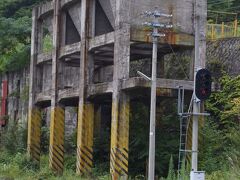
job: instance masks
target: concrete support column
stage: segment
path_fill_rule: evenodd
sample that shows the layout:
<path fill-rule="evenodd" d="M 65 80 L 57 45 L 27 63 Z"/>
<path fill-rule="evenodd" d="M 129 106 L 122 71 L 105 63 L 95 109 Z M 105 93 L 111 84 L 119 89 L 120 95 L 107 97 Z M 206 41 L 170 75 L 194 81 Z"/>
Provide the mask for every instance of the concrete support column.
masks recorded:
<path fill-rule="evenodd" d="M 27 150 L 29 157 L 37 162 L 40 162 L 40 138 L 41 132 L 40 134 L 41 128 L 41 115 L 40 110 L 39 108 L 35 106 L 35 98 L 37 86 L 36 81 L 36 71 L 37 67 L 36 66 L 37 56 L 38 50 L 37 52 L 38 46 L 37 48 L 38 40 L 38 18 L 37 20 L 38 14 L 38 9 L 34 7 L 32 14 L 32 29 L 31 50 L 31 55 L 30 72 L 29 93 L 29 101 L 28 122 L 28 135 L 27 146 L 28 146 Z"/>
<path fill-rule="evenodd" d="M 116 180 L 120 178 L 127 179 L 128 175 L 128 157 L 129 135 L 129 98 L 127 94 L 121 90 L 121 82 L 124 80 L 129 78 L 130 54 L 130 6 L 130 1 L 126 0 L 117 0 L 116 3 L 116 9 L 115 26 L 114 49 L 113 87 L 112 104 L 112 111 L 111 134 L 111 142 L 110 171 L 112 179 Z"/>
<path fill-rule="evenodd" d="M 80 67 L 80 72 L 79 95 L 79 105 L 78 118 L 77 141 L 77 158 L 76 171 L 78 175 L 86 175 L 91 173 L 93 165 L 93 140 L 94 118 L 94 104 L 93 104 L 87 100 L 87 85 L 91 83 L 91 79 L 94 66 L 93 65 L 91 56 L 88 51 L 89 41 L 90 29 L 88 29 L 89 21 L 89 11 L 91 4 L 92 6 L 92 1 L 86 0 L 82 0 L 81 3 L 81 44 Z"/>
<path fill-rule="evenodd" d="M 34 109 L 32 106 L 30 110 L 29 108 L 28 117 L 28 133 L 27 148 L 28 156 L 29 154 L 30 158 L 39 163 L 40 161 L 40 146 L 41 128 L 41 113 L 39 108 L 35 107 Z"/>
<path fill-rule="evenodd" d="M 129 101 L 129 96 L 122 92 L 119 94 L 119 98 L 118 101 L 113 101 L 112 106 L 112 115 L 111 136 L 111 143 L 110 164 L 110 169 L 112 177 L 113 180 L 121 178 L 126 179 L 127 179 L 128 175 L 128 163 L 129 141 L 129 106 L 130 108 Z"/>
<path fill-rule="evenodd" d="M 50 138 L 49 157 L 49 165 L 52 170 L 57 173 L 62 174 L 64 167 L 64 127 L 65 113 L 64 108 L 60 107 L 51 107 L 51 113 L 50 132 Z"/>
<path fill-rule="evenodd" d="M 59 54 L 59 45 L 60 41 L 59 36 L 59 30 L 60 18 L 59 14 L 60 8 L 60 0 L 54 0 L 54 7 L 53 28 L 53 43 L 52 64 L 52 84 L 51 105 L 51 113 L 50 132 L 50 136 L 49 157 L 49 167 L 56 173 L 61 174 L 63 173 L 64 165 L 64 128 L 65 120 L 64 109 L 58 102 L 58 94 L 59 76 L 58 78 L 60 62 L 58 58 Z"/>
<path fill-rule="evenodd" d="M 82 175 L 90 174 L 93 166 L 93 144 L 94 116 L 94 105 L 91 103 L 84 103 L 86 104 L 81 104 L 79 105 L 78 124 L 78 129 L 77 148 L 77 174 Z"/>

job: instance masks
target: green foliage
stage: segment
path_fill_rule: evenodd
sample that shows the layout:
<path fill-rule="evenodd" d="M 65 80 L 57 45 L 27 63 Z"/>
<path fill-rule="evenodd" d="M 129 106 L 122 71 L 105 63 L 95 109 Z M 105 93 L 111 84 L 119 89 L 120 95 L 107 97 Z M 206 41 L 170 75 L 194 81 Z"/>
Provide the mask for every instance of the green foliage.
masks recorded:
<path fill-rule="evenodd" d="M 178 117 L 176 114 L 176 106 L 175 102 L 168 99 L 165 99 L 158 103 L 158 107 L 162 107 L 157 110 L 156 127 L 156 164 L 155 162 L 156 170 L 156 175 L 161 176 L 167 176 L 168 169 L 168 165 L 171 154 L 175 161 L 173 164 L 175 165 L 178 157 L 179 135 L 179 123 Z M 141 102 L 134 102 L 131 106 L 130 131 L 130 136 L 129 159 L 129 169 L 130 175 L 134 177 L 138 175 L 145 175 L 146 173 L 148 162 L 149 133 L 149 110 L 147 105 Z"/>
<path fill-rule="evenodd" d="M 210 59 L 212 60 L 208 60 L 207 67 L 207 69 L 211 72 L 212 78 L 214 82 L 219 82 L 219 81 L 223 75 L 224 75 L 227 70 L 226 68 L 228 68 L 224 66 L 220 59 Z M 215 46 L 217 46 L 216 44 Z"/>
<path fill-rule="evenodd" d="M 189 69 L 191 61 L 191 58 L 190 53 L 192 52 L 187 52 L 186 54 L 179 52 L 181 53 L 175 54 L 175 53 L 167 55 L 166 57 L 165 64 L 165 74 L 166 78 L 173 79 L 189 79 Z"/>
<path fill-rule="evenodd" d="M 49 146 L 50 132 L 48 127 L 44 126 L 42 126 L 41 131 L 41 153 L 46 154 L 49 152 Z"/>
<path fill-rule="evenodd" d="M 217 129 L 217 124 L 213 121 L 214 120 L 210 118 L 208 119 L 207 119 L 203 129 L 200 132 L 204 139 L 202 145 L 201 144 L 200 149 L 199 160 L 200 160 L 199 164 L 199 168 L 207 171 L 207 173 L 211 173 L 215 171 L 218 171 L 220 167 L 222 168 L 225 166 L 226 162 L 225 148 L 223 144 L 224 140 L 224 133 L 221 131 Z"/>
<path fill-rule="evenodd" d="M 43 52 L 46 53 L 51 52 L 53 48 L 52 39 L 52 37 L 48 34 L 44 37 L 43 42 Z"/>
<path fill-rule="evenodd" d="M 224 76 L 223 76 L 220 82 L 221 84 L 222 89 L 220 92 L 214 93 L 212 95 L 208 102 L 206 104 L 207 109 L 211 112 L 215 119 L 215 121 L 219 122 L 219 126 L 223 128 L 226 128 L 233 127 L 239 122 L 238 117 L 239 117 L 240 103 L 240 76 L 233 78 L 226 75 Z"/>
<path fill-rule="evenodd" d="M 238 13 L 240 10 L 240 1 L 238 0 L 207 0 L 208 10 L 213 11 L 218 11 L 219 13 L 223 12 Z M 214 14 L 209 16 L 209 18 L 218 19 L 219 21 L 223 21 L 228 22 L 234 19 L 235 19 L 236 16 L 234 15 L 230 16 L 229 14 L 220 14 L 214 13 Z M 209 12 L 208 16 L 210 14 Z"/>
<path fill-rule="evenodd" d="M 142 103 L 134 103 L 134 105 L 132 109 L 131 108 L 130 129 L 130 139 L 129 158 L 130 156 L 129 163 L 129 169 L 130 173 L 134 176 L 142 174 L 143 175 L 145 175 L 146 168 L 148 160 L 148 134 L 147 127 L 149 127 L 149 118 L 148 108 Z"/>
<path fill-rule="evenodd" d="M 22 92 L 20 94 L 20 99 L 24 101 L 25 102 L 27 102 L 29 98 L 29 86 L 27 85 L 26 84 L 23 88 Z"/>
<path fill-rule="evenodd" d="M 23 152 L 26 150 L 27 136 L 27 128 L 26 126 L 16 122 L 17 121 L 9 120 L 8 126 L 2 131 L 1 135 L 1 139 L 0 143 L 1 147 L 0 149 L 5 148 L 9 153 L 14 154 L 18 152 Z"/>
<path fill-rule="evenodd" d="M 175 180 L 176 178 L 176 176 L 174 170 L 173 158 L 172 155 L 169 162 L 169 166 L 168 175 L 166 180 Z"/>
<path fill-rule="evenodd" d="M 66 157 L 65 165 L 65 169 L 63 174 L 60 178 L 60 176 L 53 175 L 55 174 L 49 169 L 49 161 L 48 156 L 44 155 L 45 156 L 41 156 L 41 159 L 40 168 L 38 168 L 38 165 L 29 159 L 27 155 L 23 153 L 10 154 L 6 151 L 0 150 L 1 155 L 0 158 L 0 179 L 11 179 L 26 180 L 30 180 L 34 179 L 39 180 L 47 179 L 52 180 L 71 180 L 82 179 L 80 180 L 89 179 L 94 179 L 107 180 L 110 178 L 109 175 L 98 175 L 84 178 L 80 177 L 75 174 L 75 169 L 72 169 L 73 159 L 75 159 L 75 156 L 70 156 Z"/>
<path fill-rule="evenodd" d="M 224 75 L 219 81 L 221 84 L 221 91 L 213 93 L 210 99 L 206 103 L 207 111 L 209 111 L 212 116 L 206 120 L 205 126 L 201 132 L 204 140 L 203 144 L 200 148 L 200 168 L 206 170 L 207 174 L 207 179 L 213 180 L 224 179 L 239 179 L 240 175 L 240 165 L 239 161 L 240 153 L 240 128 L 239 124 L 240 96 L 240 77 L 231 77 Z"/>
<path fill-rule="evenodd" d="M 35 3 L 40 2 L 40 0 L 1 0 L 0 3 L 0 74 L 8 71 L 12 71 L 23 68 L 29 61 L 30 57 L 30 53 L 31 19 L 31 9 Z"/>

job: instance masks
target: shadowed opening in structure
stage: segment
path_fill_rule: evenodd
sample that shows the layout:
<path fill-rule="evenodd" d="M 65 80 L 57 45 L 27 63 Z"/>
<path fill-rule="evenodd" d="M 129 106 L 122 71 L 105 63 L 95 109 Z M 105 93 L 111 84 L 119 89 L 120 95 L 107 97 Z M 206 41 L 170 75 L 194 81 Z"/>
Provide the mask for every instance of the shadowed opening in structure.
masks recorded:
<path fill-rule="evenodd" d="M 168 173 L 169 161 L 172 155 L 173 159 L 174 166 L 175 170 L 177 167 L 179 144 L 179 120 L 177 115 L 176 102 L 176 97 L 167 97 L 157 96 L 156 115 L 156 128 L 155 161 L 155 173 L 156 177 L 166 177 Z M 131 100 L 130 132 L 129 143 L 129 176 L 133 178 L 142 177 L 147 177 L 148 169 L 149 138 L 150 109 L 150 90 L 148 90 L 148 95 L 141 93 L 142 95 Z"/>
<path fill-rule="evenodd" d="M 96 169 L 100 172 L 105 173 L 109 173 L 110 163 L 110 151 L 111 123 L 111 102 L 106 102 L 104 103 L 96 104 L 95 108 L 94 129 L 94 146 L 93 150 L 94 150 L 93 156 L 94 164 L 94 169 Z"/>

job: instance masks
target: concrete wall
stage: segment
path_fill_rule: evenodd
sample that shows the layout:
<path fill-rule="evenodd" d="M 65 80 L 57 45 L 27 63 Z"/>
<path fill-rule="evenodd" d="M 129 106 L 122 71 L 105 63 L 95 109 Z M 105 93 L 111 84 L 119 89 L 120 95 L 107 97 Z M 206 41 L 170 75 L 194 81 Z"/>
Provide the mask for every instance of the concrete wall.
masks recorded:
<path fill-rule="evenodd" d="M 15 121 L 21 123 L 27 123 L 28 109 L 28 100 L 29 94 L 28 96 L 29 86 L 29 68 L 23 68 L 25 69 L 13 72 L 12 72 L 2 75 L 0 75 L 0 81 L 7 80 L 8 82 L 8 89 L 7 110 L 9 118 L 9 121 Z M 76 127 L 77 121 L 77 112 L 76 108 L 72 107 L 66 107 L 65 110 L 65 132 L 67 136 L 70 136 L 74 131 Z M 42 111 L 44 111 L 45 117 L 44 121 L 46 121 L 46 124 L 49 128 L 50 124 L 50 116 L 51 108 L 46 108 Z M 49 77 L 44 77 L 43 80 L 46 83 L 51 83 L 51 79 L 47 78 Z M 68 79 L 74 81 L 74 73 Z M 0 85 L 0 92 L 2 91 L 2 87 Z M 49 87 L 51 86 L 47 86 L 45 87 Z"/>
<path fill-rule="evenodd" d="M 194 1 L 192 0 L 153 0 L 155 1 L 149 0 L 131 0 L 131 24 L 134 26 L 139 26 L 141 27 L 143 22 L 145 21 L 149 21 L 150 18 L 145 18 L 140 14 L 146 11 L 154 11 L 155 7 L 163 13 L 171 14 L 173 15 L 172 24 L 174 24 L 174 31 L 181 32 L 189 34 L 193 34 L 193 5 Z M 164 20 L 169 21 L 164 18 L 165 19 L 160 19 L 162 23 Z"/>
<path fill-rule="evenodd" d="M 214 41 L 208 41 L 207 46 L 207 58 L 209 66 L 211 65 L 220 66 L 222 66 L 218 68 L 221 68 L 229 74 L 233 76 L 236 76 L 240 74 L 240 38 L 228 38 L 230 39 L 225 39 Z M 215 72 L 216 77 L 217 76 L 219 72 Z"/>
<path fill-rule="evenodd" d="M 9 73 L 0 76 L 0 81 L 7 80 L 8 82 L 8 91 L 7 106 L 7 110 L 9 118 L 9 120 L 14 121 L 12 120 L 19 122 L 24 122 L 23 123 L 27 121 L 28 103 L 29 77 L 29 68 L 22 69 L 24 70 Z M 0 87 L 0 91 L 2 91 L 2 87 Z"/>
<path fill-rule="evenodd" d="M 239 49 L 240 45 L 240 38 L 232 38 L 230 39 L 226 39 L 215 41 L 208 41 L 207 46 L 207 67 L 211 69 L 214 78 L 218 78 L 219 74 L 219 69 L 222 69 L 229 73 L 230 75 L 235 76 L 239 75 L 240 69 L 240 53 Z M 15 120 L 21 122 L 26 122 L 28 107 L 28 95 L 29 73 L 29 68 L 22 69 L 24 70 L 9 73 L 0 76 L 0 81 L 8 79 L 8 114 L 11 120 Z M 191 51 L 183 51 L 183 52 L 176 54 L 180 61 L 176 61 L 175 56 L 171 54 L 165 57 L 165 76 L 169 78 L 184 78 L 184 75 L 180 67 L 176 68 L 179 63 L 182 63 L 183 67 L 189 66 L 189 61 L 191 58 Z M 79 76 L 78 68 L 69 67 L 64 70 L 64 86 L 78 87 Z M 76 109 L 72 107 L 66 107 L 66 111 L 65 115 L 66 121 L 66 133 L 69 134 L 75 129 L 77 120 L 77 116 Z M 139 70 L 145 73 L 150 76 L 151 66 L 150 60 L 142 60 L 138 62 L 131 62 L 131 67 L 130 76 L 132 77 L 137 76 L 136 71 Z M 96 82 L 107 82 L 112 81 L 112 66 L 107 66 L 109 67 L 99 69 L 96 73 L 97 74 L 94 80 Z M 45 65 L 44 70 L 45 72 L 42 81 L 47 89 L 42 92 L 50 91 L 49 87 L 51 83 L 51 65 Z M 50 112 L 50 108 L 45 109 L 49 115 L 47 115 L 47 124 L 49 125 Z M 46 77 L 44 76 L 49 75 Z"/>

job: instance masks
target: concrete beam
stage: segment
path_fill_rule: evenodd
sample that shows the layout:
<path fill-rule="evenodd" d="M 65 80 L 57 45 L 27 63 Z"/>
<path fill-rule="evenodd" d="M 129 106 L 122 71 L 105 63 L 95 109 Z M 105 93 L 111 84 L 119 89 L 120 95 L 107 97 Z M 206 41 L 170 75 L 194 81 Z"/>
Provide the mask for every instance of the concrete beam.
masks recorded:
<path fill-rule="evenodd" d="M 61 6 L 61 8 L 66 8 L 74 4 L 75 3 L 79 2 L 79 0 L 61 0 L 60 4 Z"/>
<path fill-rule="evenodd" d="M 103 82 L 105 83 L 92 84 L 88 86 L 88 92 L 87 94 L 88 98 L 92 98 L 92 97 L 105 94 L 112 93 L 113 91 L 112 82 Z"/>
<path fill-rule="evenodd" d="M 176 45 L 189 46 L 193 47 L 194 45 L 194 37 L 195 36 L 184 33 L 180 33 L 168 32 L 170 33 L 166 33 L 166 37 L 162 38 L 159 38 L 159 43 L 167 44 L 165 43 L 167 43 L 171 45 Z M 151 32 L 140 28 L 131 28 L 131 41 L 142 42 L 148 42 L 146 43 L 152 42 L 152 40 L 150 36 L 148 34 Z"/>
<path fill-rule="evenodd" d="M 114 32 L 110 32 L 110 33 L 105 34 L 95 37 L 94 36 L 91 40 L 90 38 L 89 45 L 89 51 L 92 51 L 98 48 L 100 48 L 104 46 L 109 45 L 114 43 Z"/>
<path fill-rule="evenodd" d="M 60 53 L 59 57 L 62 58 L 75 54 L 80 53 L 81 47 L 81 42 L 77 42 L 79 43 L 76 43 L 69 45 L 64 46 L 60 48 Z"/>
<path fill-rule="evenodd" d="M 59 90 L 59 94 L 58 99 L 59 102 L 66 99 L 78 98 L 79 96 L 79 88 L 67 88 L 69 89 Z"/>
<path fill-rule="evenodd" d="M 182 87 L 186 90 L 193 90 L 193 85 L 194 85 L 193 81 L 182 80 L 178 80 L 166 79 L 157 78 L 157 88 L 172 89 L 178 89 L 179 86 L 184 86 Z M 133 77 L 135 78 L 131 78 L 122 82 L 122 86 L 121 86 L 123 90 L 128 90 L 133 89 L 139 87 L 149 87 L 150 89 L 150 82 L 140 77 Z"/>
<path fill-rule="evenodd" d="M 44 17 L 49 15 L 49 14 L 53 13 L 53 1 L 48 1 L 50 2 L 46 2 L 38 6 L 38 12 L 39 10 L 38 18 L 44 18 Z"/>
<path fill-rule="evenodd" d="M 43 18 L 51 13 L 53 13 L 53 8 L 54 10 L 53 3 L 54 5 L 53 1 L 50 1 L 43 3 L 38 6 L 39 14 L 38 13 L 38 18 Z M 66 8 L 74 4 L 75 3 L 79 2 L 79 0 L 61 0 L 60 4 L 61 8 Z"/>
<path fill-rule="evenodd" d="M 43 92 L 41 93 L 36 94 L 36 98 L 35 102 L 36 104 L 47 101 L 51 101 L 51 93 L 50 92 L 46 94 L 46 93 Z"/>
<path fill-rule="evenodd" d="M 183 86 L 185 90 L 193 90 L 193 81 L 183 80 L 176 80 L 159 78 L 157 80 L 157 88 L 160 89 L 178 89 L 178 86 Z M 105 82 L 103 83 L 91 84 L 87 86 L 87 98 L 92 98 L 95 96 L 97 96 L 112 93 L 113 91 L 113 82 Z M 129 79 L 125 80 L 122 81 L 120 88 L 125 91 L 137 89 L 135 88 L 150 88 L 150 82 L 149 82 L 144 79 L 140 77 L 134 77 Z M 58 93 L 59 94 L 58 101 L 60 101 L 64 99 L 67 99 L 78 98 L 79 94 L 79 88 L 68 88 L 70 89 L 59 90 Z M 36 103 L 40 103 L 46 101 L 50 101 L 51 99 L 51 93 L 49 90 L 48 92 L 44 92 L 36 94 Z M 211 90 L 216 91 L 214 88 Z"/>
<path fill-rule="evenodd" d="M 43 63 L 50 62 L 52 61 L 52 52 L 48 52 L 50 53 L 46 53 L 38 54 L 37 57 L 37 65 L 39 65 Z"/>

